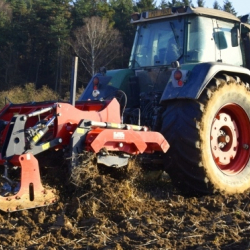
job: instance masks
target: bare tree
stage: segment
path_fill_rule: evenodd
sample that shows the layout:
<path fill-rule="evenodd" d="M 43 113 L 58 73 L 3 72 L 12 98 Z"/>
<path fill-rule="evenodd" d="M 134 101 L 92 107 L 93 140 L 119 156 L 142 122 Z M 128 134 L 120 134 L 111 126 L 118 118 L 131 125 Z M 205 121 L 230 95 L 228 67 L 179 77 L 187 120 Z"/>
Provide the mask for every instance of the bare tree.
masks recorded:
<path fill-rule="evenodd" d="M 71 43 L 74 49 L 81 62 L 87 71 L 92 75 L 96 72 L 99 67 L 109 65 L 112 61 L 120 56 L 121 52 L 122 45 L 121 36 L 118 30 L 113 29 L 109 24 L 108 19 L 95 16 L 90 18 L 85 18 L 84 21 L 85 25 L 77 29 L 74 33 L 76 39 Z"/>
<path fill-rule="evenodd" d="M 6 22 L 10 21 L 12 17 L 12 10 L 9 4 L 10 3 L 8 3 L 4 0 L 0 0 L 0 27 L 3 27 L 4 26 Z"/>

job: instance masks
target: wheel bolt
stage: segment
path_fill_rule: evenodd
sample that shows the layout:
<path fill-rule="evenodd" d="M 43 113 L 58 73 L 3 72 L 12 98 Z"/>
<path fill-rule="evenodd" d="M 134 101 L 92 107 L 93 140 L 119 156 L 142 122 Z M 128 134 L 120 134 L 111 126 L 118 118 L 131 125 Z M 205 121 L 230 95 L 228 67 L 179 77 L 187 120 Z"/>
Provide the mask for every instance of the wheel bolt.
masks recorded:
<path fill-rule="evenodd" d="M 243 144 L 243 149 L 245 149 L 245 150 L 249 149 L 249 145 L 247 144 Z"/>

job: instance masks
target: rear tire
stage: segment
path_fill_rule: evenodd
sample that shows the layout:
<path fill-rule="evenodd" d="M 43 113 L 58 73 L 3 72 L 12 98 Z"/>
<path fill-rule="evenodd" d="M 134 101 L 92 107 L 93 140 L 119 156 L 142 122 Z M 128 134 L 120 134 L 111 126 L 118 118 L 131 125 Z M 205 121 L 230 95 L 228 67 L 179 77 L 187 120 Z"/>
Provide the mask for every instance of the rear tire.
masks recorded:
<path fill-rule="evenodd" d="M 170 101 L 163 115 L 162 127 L 161 132 L 166 138 L 170 145 L 170 149 L 166 156 L 165 167 L 174 182 L 185 191 L 196 191 L 200 193 L 209 193 L 218 191 L 230 194 L 243 192 L 250 187 L 250 124 L 249 120 L 250 116 L 250 94 L 247 89 L 245 84 L 230 77 L 226 76 L 226 80 L 222 79 L 214 80 L 205 90 L 198 100 L 186 100 Z"/>

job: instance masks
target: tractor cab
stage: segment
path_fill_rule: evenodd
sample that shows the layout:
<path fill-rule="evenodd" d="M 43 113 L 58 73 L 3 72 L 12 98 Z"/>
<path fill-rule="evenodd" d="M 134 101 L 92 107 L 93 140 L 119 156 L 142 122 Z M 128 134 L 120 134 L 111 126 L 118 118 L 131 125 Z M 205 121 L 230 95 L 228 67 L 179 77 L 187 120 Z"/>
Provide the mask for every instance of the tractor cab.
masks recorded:
<path fill-rule="evenodd" d="M 209 62 L 230 64 L 237 66 L 244 66 L 245 61 L 242 53 L 240 41 L 240 26 L 239 19 L 231 14 L 212 9 L 185 7 L 180 7 L 144 12 L 142 14 L 136 13 L 132 15 L 131 23 L 138 25 L 130 60 L 129 67 L 134 70 L 141 88 L 149 90 L 151 89 L 163 91 L 168 83 L 172 83 L 175 88 L 183 87 L 187 79 L 188 73 L 198 64 Z M 176 67 L 179 71 L 175 74 Z"/>
<path fill-rule="evenodd" d="M 138 25 L 133 47 L 129 66 L 135 69 L 139 69 L 149 67 L 170 67 L 172 62 L 179 61 L 181 65 L 186 64 L 195 64 L 205 62 L 218 62 L 229 63 L 238 66 L 243 66 L 243 61 L 239 39 L 239 33 L 240 27 L 238 18 L 228 13 L 223 13 L 227 19 L 230 17 L 231 21 L 218 19 L 218 15 L 217 10 L 206 9 L 202 8 L 181 7 L 179 8 L 172 8 L 133 14 L 131 22 Z"/>

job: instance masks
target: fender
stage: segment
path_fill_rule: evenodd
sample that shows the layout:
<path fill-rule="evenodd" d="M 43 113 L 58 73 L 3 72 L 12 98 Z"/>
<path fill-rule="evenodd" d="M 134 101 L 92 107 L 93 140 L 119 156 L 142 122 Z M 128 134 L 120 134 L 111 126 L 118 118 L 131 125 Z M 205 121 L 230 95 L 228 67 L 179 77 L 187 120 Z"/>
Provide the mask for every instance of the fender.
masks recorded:
<path fill-rule="evenodd" d="M 240 76 L 242 80 L 246 82 L 250 82 L 250 70 L 245 68 L 221 63 L 206 62 L 208 63 L 201 63 L 195 66 L 189 73 L 188 80 L 184 83 L 183 87 L 174 87 L 171 81 L 169 82 L 164 90 L 163 94 L 159 103 L 163 103 L 164 101 L 179 98 L 183 98 L 198 99 L 202 92 L 210 81 L 219 73 L 223 74 L 224 73 L 230 75 Z"/>
<path fill-rule="evenodd" d="M 107 71 L 104 75 L 100 73 L 95 74 L 91 79 L 88 84 L 84 91 L 80 97 L 79 100 L 91 100 L 95 99 L 92 94 L 93 90 L 93 81 L 94 77 L 99 79 L 98 89 L 100 93 L 98 97 L 98 99 L 103 98 L 105 98 L 114 92 L 119 89 L 127 93 L 127 92 L 129 77 L 134 75 L 134 71 L 130 69 L 118 69 L 116 70 L 111 70 Z"/>

